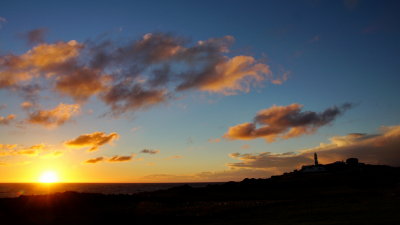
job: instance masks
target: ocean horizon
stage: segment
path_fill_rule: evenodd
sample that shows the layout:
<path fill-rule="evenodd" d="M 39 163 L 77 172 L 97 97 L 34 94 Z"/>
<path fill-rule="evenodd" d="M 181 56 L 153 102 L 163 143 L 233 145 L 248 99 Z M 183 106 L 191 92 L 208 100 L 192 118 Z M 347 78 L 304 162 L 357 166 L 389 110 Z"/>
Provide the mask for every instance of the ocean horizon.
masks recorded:
<path fill-rule="evenodd" d="M 167 189 L 183 185 L 188 185 L 192 187 L 204 187 L 211 184 L 219 184 L 224 182 L 199 182 L 193 183 L 188 182 L 184 183 L 53 183 L 49 184 L 43 183 L 0 183 L 0 198 L 9 198 L 18 197 L 22 195 L 42 195 L 47 194 L 60 193 L 70 191 L 85 193 L 116 194 L 133 194 L 143 192 L 148 192 Z"/>

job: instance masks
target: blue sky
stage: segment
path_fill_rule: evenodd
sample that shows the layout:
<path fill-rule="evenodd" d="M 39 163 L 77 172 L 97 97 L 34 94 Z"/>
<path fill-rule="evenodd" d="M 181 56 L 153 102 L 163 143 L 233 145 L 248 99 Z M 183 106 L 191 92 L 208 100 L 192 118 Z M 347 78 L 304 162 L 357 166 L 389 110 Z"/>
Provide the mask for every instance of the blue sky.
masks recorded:
<path fill-rule="evenodd" d="M 314 1 L 303 1 L 84 1 L 2 1 L 0 7 L 0 53 L 2 58 L 11 55 L 22 55 L 42 42 L 28 45 L 24 35 L 35 29 L 43 29 L 44 43 L 51 44 L 73 40 L 86 45 L 91 42 L 98 43 L 102 40 L 112 40 L 116 43 L 126 43 L 133 40 L 140 40 L 145 35 L 151 33 L 163 33 L 187 39 L 187 46 L 194 46 L 199 41 L 231 35 L 235 41 L 223 55 L 230 58 L 237 56 L 252 56 L 258 62 L 268 66 L 273 76 L 280 78 L 286 74 L 288 79 L 278 85 L 264 80 L 251 87 L 249 91 L 238 91 L 235 95 L 230 95 L 195 89 L 175 93 L 174 98 L 148 108 L 129 111 L 115 117 L 104 114 L 110 111 L 109 105 L 92 95 L 83 105 L 66 96 L 55 94 L 51 89 L 41 92 L 40 110 L 55 108 L 59 103 L 80 104 L 81 113 L 64 124 L 51 128 L 24 122 L 27 115 L 19 104 L 26 100 L 17 92 L 9 88 L 0 89 L 1 104 L 5 105 L 0 113 L 4 117 L 13 113 L 18 117 L 11 123 L 0 126 L 0 144 L 15 144 L 24 148 L 41 143 L 49 147 L 34 156 L 15 155 L 10 154 L 0 159 L 5 165 L 0 170 L 6 171 L 0 181 L 11 181 L 14 173 L 48 164 L 49 169 L 60 161 L 64 162 L 62 170 L 73 167 L 75 172 L 65 172 L 65 181 L 147 182 L 186 181 L 201 181 L 239 179 L 249 176 L 261 177 L 285 171 L 290 167 L 254 167 L 236 168 L 227 164 L 240 161 L 247 165 L 250 159 L 230 157 L 230 153 L 251 154 L 258 157 L 263 151 L 278 154 L 313 148 L 335 136 L 344 136 L 350 133 L 382 134 L 381 127 L 397 126 L 400 122 L 399 85 L 400 17 L 398 13 L 400 5 L 397 1 Z M 312 132 L 295 137 L 268 142 L 262 137 L 235 138 L 231 140 L 223 137 L 231 127 L 252 121 L 260 110 L 278 106 L 287 106 L 294 103 L 303 105 L 302 111 L 322 112 L 328 108 L 346 103 L 353 103 L 352 107 Z M 84 150 L 71 150 L 65 145 L 66 141 L 94 132 L 117 133 L 120 137 L 102 146 L 99 151 L 89 153 Z M 83 163 L 90 158 L 136 154 L 129 161 L 118 163 L 101 162 L 90 165 Z M 62 151 L 62 156 L 50 159 L 39 158 L 46 152 Z M 158 149 L 159 153 L 151 155 L 140 153 L 141 149 Z M 29 173 L 18 181 L 30 181 L 35 179 L 35 174 Z M 198 174 L 203 172 L 211 172 L 210 178 Z M 217 143 L 210 143 L 210 139 L 219 139 Z M 107 176 L 100 175 L 105 171 L 109 171 Z M 123 171 L 133 171 L 129 176 Z M 5 70 L 1 64 L 0 72 Z"/>

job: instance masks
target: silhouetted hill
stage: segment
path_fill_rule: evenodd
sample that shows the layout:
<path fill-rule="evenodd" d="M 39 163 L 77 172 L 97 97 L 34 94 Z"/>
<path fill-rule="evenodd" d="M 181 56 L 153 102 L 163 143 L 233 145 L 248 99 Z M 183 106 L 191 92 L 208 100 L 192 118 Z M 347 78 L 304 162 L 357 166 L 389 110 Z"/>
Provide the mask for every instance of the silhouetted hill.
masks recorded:
<path fill-rule="evenodd" d="M 229 182 L 219 185 L 212 185 L 202 188 L 193 188 L 187 185 L 159 191 L 141 193 L 133 195 L 110 195 L 69 192 L 36 196 L 21 196 L 17 198 L 0 199 L 0 224 L 143 224 L 400 224 L 400 168 L 385 166 L 359 164 L 355 166 L 346 164 L 336 165 L 327 164 L 325 171 L 309 172 L 296 171 L 267 179 L 246 179 L 240 182 Z"/>

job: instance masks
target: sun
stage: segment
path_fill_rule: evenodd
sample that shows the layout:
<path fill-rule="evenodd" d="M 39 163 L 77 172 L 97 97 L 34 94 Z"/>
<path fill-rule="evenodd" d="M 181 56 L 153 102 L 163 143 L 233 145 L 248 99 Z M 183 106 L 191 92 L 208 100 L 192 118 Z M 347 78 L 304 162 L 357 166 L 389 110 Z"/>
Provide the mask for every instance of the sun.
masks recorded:
<path fill-rule="evenodd" d="M 59 179 L 57 173 L 53 171 L 46 171 L 42 173 L 39 178 L 39 182 L 44 183 L 55 183 L 59 181 Z"/>

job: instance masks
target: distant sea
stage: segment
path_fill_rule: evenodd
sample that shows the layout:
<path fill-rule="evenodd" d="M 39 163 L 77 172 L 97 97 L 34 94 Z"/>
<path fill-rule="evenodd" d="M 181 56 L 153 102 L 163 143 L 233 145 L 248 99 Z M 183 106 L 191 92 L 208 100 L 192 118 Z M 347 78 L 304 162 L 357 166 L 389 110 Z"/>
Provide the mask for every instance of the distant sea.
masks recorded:
<path fill-rule="evenodd" d="M 0 183 L 0 198 L 17 197 L 23 195 L 35 195 L 48 194 L 60 192 L 71 191 L 86 193 L 118 194 L 132 194 L 142 192 L 161 190 L 183 185 L 187 184 L 188 185 L 194 187 L 204 187 L 210 184 L 219 184 L 217 183 L 55 183 L 51 184 L 33 183 Z"/>

